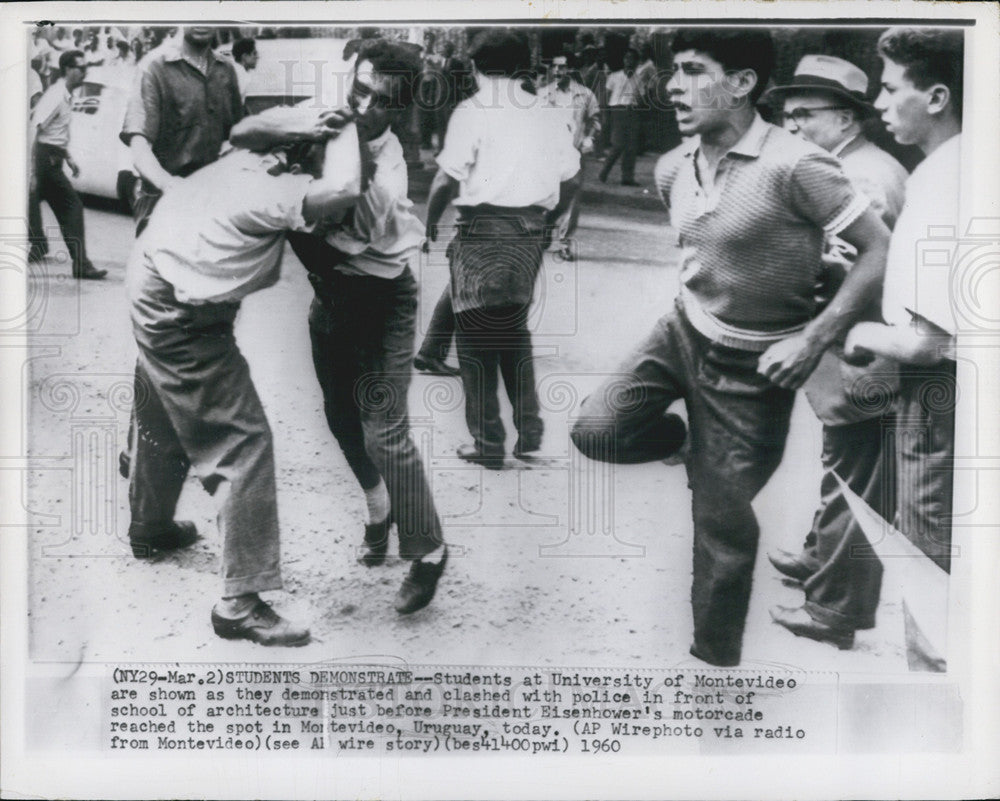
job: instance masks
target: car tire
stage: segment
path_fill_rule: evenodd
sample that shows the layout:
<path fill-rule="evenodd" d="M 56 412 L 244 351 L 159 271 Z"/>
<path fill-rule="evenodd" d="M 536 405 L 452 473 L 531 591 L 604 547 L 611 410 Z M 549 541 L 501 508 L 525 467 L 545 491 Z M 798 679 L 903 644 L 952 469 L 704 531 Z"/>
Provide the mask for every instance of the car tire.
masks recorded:
<path fill-rule="evenodd" d="M 123 208 L 127 213 L 131 214 L 132 210 L 135 188 L 136 183 L 138 179 L 134 173 L 128 170 L 123 170 L 118 173 L 116 185 L 116 191 L 119 202 Z"/>

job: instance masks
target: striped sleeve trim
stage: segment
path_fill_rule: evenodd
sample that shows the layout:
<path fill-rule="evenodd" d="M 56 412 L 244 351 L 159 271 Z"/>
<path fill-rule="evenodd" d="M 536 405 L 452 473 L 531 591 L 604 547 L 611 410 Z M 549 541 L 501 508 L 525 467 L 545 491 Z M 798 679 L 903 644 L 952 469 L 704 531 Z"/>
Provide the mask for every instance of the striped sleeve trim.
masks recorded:
<path fill-rule="evenodd" d="M 848 227 L 860 217 L 870 205 L 870 200 L 858 192 L 853 198 L 830 222 L 825 225 L 823 229 L 826 234 L 831 235 L 836 235 Z"/>

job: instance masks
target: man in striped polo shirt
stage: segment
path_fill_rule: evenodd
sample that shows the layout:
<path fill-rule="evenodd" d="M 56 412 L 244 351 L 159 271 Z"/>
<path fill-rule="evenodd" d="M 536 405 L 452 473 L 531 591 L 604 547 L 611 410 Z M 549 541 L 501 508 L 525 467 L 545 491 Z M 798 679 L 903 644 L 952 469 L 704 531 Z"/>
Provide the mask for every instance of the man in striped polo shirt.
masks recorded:
<path fill-rule="evenodd" d="M 836 159 L 817 147 L 763 121 L 753 108 L 770 76 L 774 60 L 773 44 L 767 31 L 742 29 L 682 29 L 673 41 L 675 73 L 669 84 L 681 134 L 691 138 L 661 158 L 655 171 L 656 183 L 681 247 L 680 290 L 674 309 L 663 317 L 646 340 L 626 360 L 619 375 L 587 399 L 572 432 L 573 442 L 585 455 L 624 464 L 660 460 L 679 450 L 686 434 L 683 422 L 666 408 L 683 397 L 687 408 L 690 443 L 686 464 L 693 495 L 694 551 L 692 598 L 695 637 L 690 653 L 712 665 L 739 665 L 759 529 L 750 503 L 781 462 L 795 390 L 807 379 L 825 350 L 841 338 L 877 292 L 884 269 L 888 232 L 865 198 L 854 190 Z M 857 262 L 831 303 L 816 316 L 814 289 L 820 270 L 824 236 L 836 234 L 858 250 Z"/>

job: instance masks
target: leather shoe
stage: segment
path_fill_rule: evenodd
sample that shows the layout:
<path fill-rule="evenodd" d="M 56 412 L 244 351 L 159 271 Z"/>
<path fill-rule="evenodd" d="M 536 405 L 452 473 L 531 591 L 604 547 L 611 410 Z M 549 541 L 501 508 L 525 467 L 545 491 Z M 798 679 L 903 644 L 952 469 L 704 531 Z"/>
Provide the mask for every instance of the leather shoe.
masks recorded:
<path fill-rule="evenodd" d="M 458 377 L 460 373 L 459 369 L 447 364 L 442 359 L 424 357 L 418 354 L 414 358 L 414 367 L 419 371 L 427 374 L 452 377 Z"/>
<path fill-rule="evenodd" d="M 308 629 L 293 624 L 276 613 L 269 605 L 260 599 L 242 618 L 232 619 L 221 616 L 213 607 L 211 618 L 215 633 L 225 639 L 245 639 L 267 646 L 287 646 L 294 647 L 307 645 L 310 640 L 310 633 Z"/>
<path fill-rule="evenodd" d="M 802 562 L 798 555 L 785 550 L 778 549 L 768 553 L 767 558 L 779 572 L 788 577 L 798 581 L 803 582 L 812 576 L 815 571 Z"/>
<path fill-rule="evenodd" d="M 738 666 L 740 662 L 740 658 L 722 657 L 710 653 L 708 649 L 701 648 L 697 644 L 693 644 L 689 650 L 691 655 L 711 665 L 721 667 L 733 667 Z"/>
<path fill-rule="evenodd" d="M 444 570 L 448 555 L 446 545 L 441 560 L 437 563 L 414 561 L 411 566 L 410 571 L 397 594 L 394 605 L 395 610 L 402 615 L 410 614 L 419 610 L 428 605 L 435 595 L 437 584 Z"/>
<path fill-rule="evenodd" d="M 74 272 L 74 278 L 85 280 L 100 280 L 105 278 L 107 274 L 107 270 L 103 269 L 99 270 L 88 264 L 81 272 Z"/>
<path fill-rule="evenodd" d="M 777 606 L 769 610 L 773 621 L 790 631 L 795 635 L 834 645 L 841 650 L 847 650 L 852 648 L 854 644 L 854 631 L 850 629 L 839 629 L 816 621 L 804 607 L 793 608 L 781 606 Z"/>
<path fill-rule="evenodd" d="M 361 551 L 357 561 L 367 567 L 374 567 L 382 564 L 385 560 L 388 546 L 391 517 L 387 517 L 385 521 L 378 523 L 365 525 L 365 533 Z"/>
<path fill-rule="evenodd" d="M 483 451 L 476 444 L 460 446 L 457 450 L 457 454 L 459 458 L 467 462 L 477 464 L 488 469 L 497 470 L 503 469 L 504 463 L 504 453 L 502 450 L 496 451 Z"/>
<path fill-rule="evenodd" d="M 642 185 L 639 182 L 632 179 L 624 179 L 620 182 L 622 186 L 633 187 L 637 187 Z"/>
<path fill-rule="evenodd" d="M 517 459 L 529 458 L 541 450 L 541 439 L 536 437 L 518 438 L 513 450 L 513 454 Z"/>
<path fill-rule="evenodd" d="M 129 540 L 134 558 L 138 559 L 151 558 L 157 552 L 177 550 L 187 547 L 196 542 L 199 538 L 195 524 L 189 521 L 173 521 L 166 524 L 148 524 L 132 523 L 129 528 Z"/>

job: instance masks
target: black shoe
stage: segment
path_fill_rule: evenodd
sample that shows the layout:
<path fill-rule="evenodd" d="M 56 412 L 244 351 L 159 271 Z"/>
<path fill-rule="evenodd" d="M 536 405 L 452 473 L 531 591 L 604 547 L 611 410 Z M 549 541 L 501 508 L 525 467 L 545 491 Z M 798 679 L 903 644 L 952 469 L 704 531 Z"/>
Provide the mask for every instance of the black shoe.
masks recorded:
<path fill-rule="evenodd" d="M 767 554 L 767 558 L 775 568 L 784 575 L 797 581 L 804 582 L 813 575 L 815 571 L 802 562 L 799 556 L 788 551 L 778 549 Z"/>
<path fill-rule="evenodd" d="M 118 463 L 118 471 L 122 478 L 128 479 L 130 475 L 131 458 L 128 452 L 124 450 L 119 452 Z"/>
<path fill-rule="evenodd" d="M 698 646 L 697 644 L 693 644 L 689 650 L 691 655 L 709 664 L 720 667 L 733 667 L 739 665 L 741 659 L 730 657 L 720 657 L 709 652 L 709 650 Z"/>
<path fill-rule="evenodd" d="M 395 610 L 402 615 L 413 613 L 423 608 L 429 604 L 435 595 L 437 584 L 444 570 L 448 554 L 446 545 L 441 560 L 437 563 L 414 561 L 411 566 L 410 571 L 397 594 L 394 605 Z"/>
<path fill-rule="evenodd" d="M 215 634 L 225 639 L 245 639 L 267 646 L 287 646 L 294 647 L 307 645 L 310 640 L 310 633 L 308 629 L 293 624 L 279 615 L 265 602 L 259 600 L 242 618 L 232 619 L 220 616 L 213 607 L 211 618 Z"/>
<path fill-rule="evenodd" d="M 854 630 L 836 628 L 816 621 L 804 607 L 795 608 L 776 606 L 769 610 L 774 622 L 784 627 L 795 635 L 834 645 L 841 650 L 847 650 L 853 648 L 854 642 Z"/>
<path fill-rule="evenodd" d="M 150 558 L 157 552 L 177 550 L 187 547 L 195 543 L 199 538 L 195 525 L 188 521 L 178 521 L 165 524 L 131 524 L 129 528 L 129 539 L 134 558 L 140 559 Z"/>
<path fill-rule="evenodd" d="M 458 457 L 467 462 L 477 464 L 488 469 L 497 470 L 503 469 L 504 463 L 504 453 L 502 450 L 494 451 L 484 451 L 474 444 L 460 446 L 457 451 Z"/>
<path fill-rule="evenodd" d="M 570 262 L 575 261 L 575 255 L 569 242 L 563 242 L 556 254 L 560 260 Z"/>
<path fill-rule="evenodd" d="M 527 437 L 523 438 L 519 437 L 513 449 L 513 454 L 517 459 L 529 458 L 536 454 L 541 450 L 541 437 Z"/>
<path fill-rule="evenodd" d="M 428 358 L 418 354 L 414 358 L 414 367 L 419 371 L 427 374 L 454 377 L 458 377 L 460 373 L 459 369 L 447 364 L 441 359 L 432 357 Z"/>
<path fill-rule="evenodd" d="M 105 278 L 107 274 L 107 270 L 99 270 L 90 265 L 86 265 L 82 271 L 74 271 L 73 277 L 80 280 L 100 280 Z"/>
<path fill-rule="evenodd" d="M 608 173 L 603 170 L 599 173 L 598 179 L 599 178 L 600 183 L 606 183 L 608 178 Z"/>
<path fill-rule="evenodd" d="M 387 517 L 384 522 L 365 525 L 365 533 L 361 552 L 357 560 L 361 564 L 367 567 L 373 567 L 381 565 L 385 560 L 388 546 L 391 517 Z"/>
<path fill-rule="evenodd" d="M 633 179 L 624 179 L 620 182 L 622 186 L 635 187 L 641 186 L 641 184 Z"/>
<path fill-rule="evenodd" d="M 27 261 L 30 264 L 35 264 L 43 261 L 48 252 L 48 247 L 32 247 L 29 251 Z"/>

